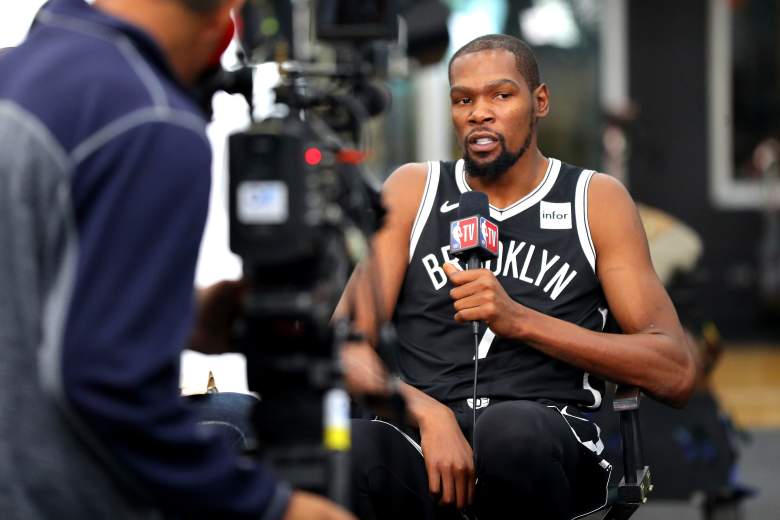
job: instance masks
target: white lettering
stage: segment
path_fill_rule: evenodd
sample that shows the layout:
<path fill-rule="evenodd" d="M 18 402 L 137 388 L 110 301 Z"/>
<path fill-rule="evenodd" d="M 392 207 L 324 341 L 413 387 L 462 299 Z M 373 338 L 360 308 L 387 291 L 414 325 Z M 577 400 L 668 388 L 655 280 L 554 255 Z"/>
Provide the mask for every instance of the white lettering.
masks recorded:
<path fill-rule="evenodd" d="M 452 263 L 457 264 L 462 270 L 463 266 L 460 263 L 459 259 L 450 256 L 449 254 L 450 250 L 450 246 L 448 245 L 441 248 L 441 252 L 445 263 Z"/>
<path fill-rule="evenodd" d="M 443 270 L 440 266 L 436 256 L 432 253 L 422 258 L 422 262 L 436 291 L 440 289 L 446 284 L 447 278 Z"/>
<path fill-rule="evenodd" d="M 503 276 L 507 276 L 510 266 L 512 269 L 512 275 L 515 279 L 518 277 L 517 256 L 522 250 L 526 243 L 525 241 L 519 243 L 516 249 L 515 246 L 515 241 L 511 240 L 509 246 L 507 256 L 504 262 Z"/>
<path fill-rule="evenodd" d="M 551 267 L 561 258 L 557 255 L 555 255 L 548 264 L 547 259 L 548 253 L 546 249 L 542 249 L 542 262 L 541 269 L 534 283 L 537 286 L 539 286 L 544 276 Z"/>
<path fill-rule="evenodd" d="M 525 260 L 522 270 L 520 274 L 519 279 L 528 283 L 533 283 L 533 279 L 527 277 L 527 272 L 530 262 L 535 250 L 535 245 L 530 245 Z"/>
<path fill-rule="evenodd" d="M 570 265 L 566 262 L 552 278 L 544 288 L 544 292 L 547 293 L 555 283 L 555 287 L 550 295 L 552 300 L 556 300 L 560 294 L 568 285 L 575 276 L 576 276 L 577 272 L 573 270 L 567 275 Z"/>
<path fill-rule="evenodd" d="M 474 241 L 476 232 L 476 224 L 469 224 L 464 227 L 464 234 L 465 242 L 469 243 Z"/>
<path fill-rule="evenodd" d="M 487 242 L 489 246 L 489 247 L 493 248 L 496 246 L 497 238 L 497 230 L 492 228 L 488 228 L 487 231 L 488 231 L 487 236 Z"/>
<path fill-rule="evenodd" d="M 496 269 L 492 271 L 495 276 L 498 276 L 501 271 L 503 260 L 503 243 L 499 241 L 498 246 L 498 253 Z M 490 270 L 491 270 L 492 260 L 484 261 L 484 268 Z"/>

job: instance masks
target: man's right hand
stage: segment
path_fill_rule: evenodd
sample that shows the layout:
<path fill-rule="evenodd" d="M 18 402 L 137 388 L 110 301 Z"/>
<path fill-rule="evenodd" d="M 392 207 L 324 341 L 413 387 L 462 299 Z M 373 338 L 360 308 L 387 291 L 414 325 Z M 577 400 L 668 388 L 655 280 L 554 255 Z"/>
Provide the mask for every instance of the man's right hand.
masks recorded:
<path fill-rule="evenodd" d="M 328 500 L 317 495 L 301 491 L 294 491 L 291 496 L 288 507 L 283 520 L 358 520 L 354 516 L 339 506 Z"/>
<path fill-rule="evenodd" d="M 462 433 L 452 411 L 442 403 L 435 403 L 419 422 L 422 449 L 428 476 L 430 493 L 440 497 L 440 504 L 455 504 L 459 509 L 473 502 L 475 471 L 472 450 Z"/>

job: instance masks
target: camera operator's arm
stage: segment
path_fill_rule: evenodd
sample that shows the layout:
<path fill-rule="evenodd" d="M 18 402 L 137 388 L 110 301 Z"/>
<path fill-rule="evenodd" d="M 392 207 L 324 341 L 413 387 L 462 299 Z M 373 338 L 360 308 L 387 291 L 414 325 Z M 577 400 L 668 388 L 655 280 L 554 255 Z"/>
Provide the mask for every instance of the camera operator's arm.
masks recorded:
<path fill-rule="evenodd" d="M 375 235 L 371 260 L 358 267 L 352 276 L 336 311 L 336 316 L 353 316 L 357 327 L 373 344 L 377 343 L 376 333 L 379 323 L 391 319 L 409 262 L 409 248 L 411 231 L 426 182 L 427 168 L 425 164 L 407 164 L 395 171 L 383 186 L 383 202 L 388 211 L 384 226 Z M 462 506 L 470 502 L 473 492 L 474 472 L 472 451 L 462 434 L 451 410 L 423 392 L 405 383 L 401 383 L 400 389 L 408 408 L 410 422 L 420 429 L 423 453 L 428 473 L 430 492 L 441 495 L 442 502 Z"/>
<path fill-rule="evenodd" d="M 588 198 L 589 222 L 596 253 L 596 270 L 611 311 L 625 334 L 609 334 L 591 331 L 535 311 L 508 297 L 491 272 L 485 269 L 458 272 L 451 266 L 444 266 L 455 287 L 451 292 L 458 321 L 483 320 L 500 336 L 514 338 L 528 343 L 549 355 L 613 381 L 638 386 L 658 399 L 677 406 L 684 406 L 693 388 L 695 368 L 691 351 L 672 304 L 654 271 L 650 259 L 645 235 L 634 204 L 626 190 L 614 178 L 597 174 L 591 180 Z"/>
<path fill-rule="evenodd" d="M 95 178 L 87 174 L 76 176 L 72 187 L 78 235 L 78 263 L 74 262 L 72 289 L 62 311 L 64 321 L 60 348 L 44 361 L 51 375 L 44 385 L 51 398 L 59 403 L 78 431 L 122 480 L 146 491 L 163 510 L 176 517 L 257 518 L 352 518 L 334 505 L 325 506 L 294 493 L 259 464 L 244 460 L 221 438 L 205 435 L 197 425 L 198 417 L 188 408 L 178 392 L 179 355 L 192 329 L 194 267 L 207 206 L 209 153 L 203 137 L 185 127 L 159 122 L 151 122 L 117 137 L 93 156 L 96 163 L 113 165 L 108 174 Z M 103 197 L 92 196 L 97 184 Z M 187 150 L 187 154 L 171 154 L 170 150 Z"/>

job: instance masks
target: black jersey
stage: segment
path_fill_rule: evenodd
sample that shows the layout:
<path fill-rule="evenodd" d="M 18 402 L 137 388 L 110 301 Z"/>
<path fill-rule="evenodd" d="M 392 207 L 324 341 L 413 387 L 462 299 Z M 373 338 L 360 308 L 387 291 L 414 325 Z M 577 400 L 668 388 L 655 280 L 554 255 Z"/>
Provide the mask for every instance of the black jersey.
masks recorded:
<path fill-rule="evenodd" d="M 499 225 L 499 257 L 483 265 L 493 272 L 510 297 L 532 309 L 595 331 L 604 330 L 607 317 L 607 305 L 595 271 L 596 257 L 587 222 L 587 190 L 593 173 L 550 158 L 545 176 L 539 185 L 526 196 L 505 208 L 490 207 L 491 218 Z M 462 160 L 456 162 L 428 162 L 427 181 L 410 237 L 409 264 L 394 315 L 400 342 L 399 367 L 403 380 L 443 402 L 467 399 L 472 395 L 474 343 L 471 324 L 455 323 L 453 302 L 449 295 L 451 287 L 441 266 L 446 261 L 458 262 L 449 256 L 449 223 L 456 219 L 459 196 L 469 190 Z M 490 399 L 545 399 L 592 408 L 600 406 L 605 383 L 580 369 L 551 357 L 524 343 L 499 337 L 482 324 L 479 352 L 478 408 L 488 404 Z"/>

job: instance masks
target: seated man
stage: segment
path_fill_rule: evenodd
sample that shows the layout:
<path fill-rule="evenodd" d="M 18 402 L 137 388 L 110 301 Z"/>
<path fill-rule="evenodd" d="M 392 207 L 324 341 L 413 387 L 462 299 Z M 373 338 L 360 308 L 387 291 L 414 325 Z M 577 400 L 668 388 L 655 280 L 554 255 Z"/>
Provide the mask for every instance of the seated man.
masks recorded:
<path fill-rule="evenodd" d="M 374 260 L 354 274 L 337 312 L 356 314 L 358 327 L 370 337 L 378 322 L 393 317 L 398 333 L 397 361 L 414 431 L 408 436 L 397 426 L 379 420 L 353 422 L 353 477 L 355 509 L 360 518 L 429 518 L 472 504 L 479 520 L 507 517 L 568 519 L 602 506 L 611 465 L 602 459 L 598 428 L 581 413 L 600 407 L 604 390 L 603 378 L 638 386 L 657 399 L 679 406 L 685 403 L 693 387 L 694 363 L 673 307 L 651 265 L 645 236 L 631 197 L 615 179 L 544 156 L 537 146 L 536 125 L 549 111 L 550 97 L 529 47 L 509 36 L 491 35 L 478 38 L 457 51 L 449 63 L 451 111 L 456 133 L 464 149 L 461 161 L 402 165 L 385 183 L 383 195 L 389 211 L 386 225 L 376 237 Z M 500 255 L 481 269 L 464 271 L 449 255 L 449 225 L 461 194 L 474 189 L 488 194 L 491 218 L 500 226 Z M 478 402 L 472 402 L 474 344 L 470 320 L 480 320 Z M 626 334 L 604 333 L 609 311 Z M 374 312 L 371 302 L 378 285 L 381 297 Z M 475 432 L 472 427 L 473 404 L 477 404 Z"/>

